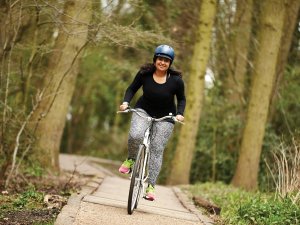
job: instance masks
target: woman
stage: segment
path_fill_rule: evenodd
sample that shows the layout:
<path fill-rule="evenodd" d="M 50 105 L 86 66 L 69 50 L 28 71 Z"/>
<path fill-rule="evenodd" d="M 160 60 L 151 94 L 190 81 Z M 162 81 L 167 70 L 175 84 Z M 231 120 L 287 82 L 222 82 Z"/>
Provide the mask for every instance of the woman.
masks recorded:
<path fill-rule="evenodd" d="M 184 119 L 183 115 L 186 102 L 184 91 L 184 83 L 181 77 L 181 73 L 171 68 L 170 68 L 175 56 L 173 48 L 167 45 L 161 45 L 156 48 L 153 59 L 153 63 L 142 66 L 131 84 L 126 90 L 123 103 L 120 106 L 120 110 L 126 110 L 131 100 L 140 87 L 143 87 L 143 94 L 138 100 L 135 106 L 137 108 L 145 114 L 155 118 L 159 118 L 171 114 L 176 115 L 176 119 L 182 122 Z M 146 199 L 152 201 L 155 199 L 154 188 L 157 178 L 161 168 L 163 156 L 163 152 L 169 138 L 173 130 L 174 125 L 174 121 L 163 121 L 154 123 L 154 134 L 151 140 L 150 148 L 149 171 L 148 186 L 146 190 Z M 128 157 L 124 162 L 119 169 L 119 172 L 124 173 L 130 173 L 136 156 L 139 144 L 142 144 L 144 132 L 149 125 L 149 121 L 133 113 L 131 123 L 131 127 L 129 132 L 128 145 Z M 177 108 L 174 99 L 175 95 L 177 99 Z"/>

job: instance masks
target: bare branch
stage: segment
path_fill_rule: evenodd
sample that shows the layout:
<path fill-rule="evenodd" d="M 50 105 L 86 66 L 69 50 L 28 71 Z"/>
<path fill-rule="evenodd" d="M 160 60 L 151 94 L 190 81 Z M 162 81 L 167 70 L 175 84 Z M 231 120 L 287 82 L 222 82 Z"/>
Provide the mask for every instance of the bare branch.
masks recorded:
<path fill-rule="evenodd" d="M 151 31 L 142 31 L 135 27 L 130 27 L 107 23 L 108 24 L 103 24 L 103 25 L 96 36 L 96 38 L 95 42 L 100 42 L 106 41 L 111 42 L 117 45 L 120 45 L 126 47 L 136 47 L 142 44 L 142 45 L 147 46 L 153 45 L 154 43 L 161 42 L 166 42 L 175 45 L 174 41 L 171 40 L 159 34 L 157 34 Z"/>
<path fill-rule="evenodd" d="M 20 7 L 18 20 L 18 24 L 16 29 L 15 30 L 14 36 L 12 41 L 11 48 L 9 54 L 8 63 L 8 67 L 6 81 L 5 93 L 4 104 L 4 108 L 2 122 L 3 120 L 3 125 L 2 129 L 5 130 L 6 126 L 6 116 L 8 101 L 8 97 L 10 81 L 11 67 L 11 58 L 13 50 L 17 37 L 21 25 L 22 17 L 22 7 L 21 7 Z M 9 14 L 11 14 L 11 10 L 12 6 L 10 6 Z M 22 6 L 22 3 L 20 3 L 21 5 Z"/>
<path fill-rule="evenodd" d="M 23 123 L 17 135 L 15 143 L 15 147 L 13 153 L 13 160 L 10 172 L 7 178 L 5 183 L 5 187 L 7 187 L 10 181 L 10 179 L 12 175 L 15 168 L 16 160 L 17 155 L 20 143 L 20 138 L 28 122 L 35 111 L 39 105 L 39 104 L 41 100 L 40 98 L 39 100 L 35 105 L 32 110 L 28 115 L 26 119 Z"/>
<path fill-rule="evenodd" d="M 16 166 L 15 173 L 17 176 L 19 169 L 19 168 L 24 158 L 27 154 L 31 147 L 31 144 L 30 144 L 26 147 L 25 152 L 24 150 L 21 157 L 20 157 L 18 165 Z"/>
<path fill-rule="evenodd" d="M 74 23 L 72 23 L 76 25 L 76 24 L 78 25 L 79 24 L 88 26 L 90 24 L 85 22 L 84 22 L 74 19 L 75 18 L 69 15 L 64 13 L 63 10 L 61 10 L 54 6 L 43 0 L 42 0 L 46 5 L 52 8 L 56 11 L 61 15 L 68 17 L 70 19 L 72 19 L 70 20 L 78 23 Z"/>
<path fill-rule="evenodd" d="M 88 41 L 84 43 L 83 46 L 79 49 L 74 57 L 72 62 L 68 69 L 67 69 L 60 80 L 55 92 L 48 96 L 45 97 L 49 97 L 54 95 L 46 113 L 40 115 L 38 121 L 36 123 L 33 133 L 35 133 L 38 127 L 39 123 L 41 120 L 43 118 L 48 114 L 52 107 L 55 101 L 55 100 L 59 93 L 59 91 L 64 80 L 64 79 L 68 74 L 72 68 L 77 59 L 79 55 L 82 51 L 87 45 L 89 43 Z M 42 94 L 41 98 L 43 96 Z"/>

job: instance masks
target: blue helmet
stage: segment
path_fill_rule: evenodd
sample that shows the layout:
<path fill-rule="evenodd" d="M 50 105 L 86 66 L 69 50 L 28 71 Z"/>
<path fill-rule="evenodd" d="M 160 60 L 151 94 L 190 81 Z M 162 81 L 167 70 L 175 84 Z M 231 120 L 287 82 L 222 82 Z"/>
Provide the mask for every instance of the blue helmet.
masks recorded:
<path fill-rule="evenodd" d="M 154 57 L 154 61 L 158 56 L 167 58 L 171 60 L 171 64 L 173 62 L 175 55 L 174 49 L 168 45 L 162 45 L 158 46 L 155 50 Z"/>

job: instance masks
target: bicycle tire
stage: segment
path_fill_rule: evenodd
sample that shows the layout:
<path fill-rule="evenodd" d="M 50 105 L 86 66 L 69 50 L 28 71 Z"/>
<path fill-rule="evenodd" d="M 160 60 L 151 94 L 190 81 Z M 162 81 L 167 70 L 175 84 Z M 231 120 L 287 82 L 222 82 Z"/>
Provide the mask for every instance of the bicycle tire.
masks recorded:
<path fill-rule="evenodd" d="M 142 144 L 139 148 L 139 149 L 135 162 L 132 173 L 130 185 L 128 199 L 127 210 L 128 214 L 132 214 L 134 210 L 137 206 L 139 199 L 140 192 L 142 187 L 142 182 L 143 176 L 142 172 L 143 168 L 145 153 L 145 146 L 143 145 Z"/>
<path fill-rule="evenodd" d="M 145 155 L 147 154 L 146 152 L 146 148 L 143 144 L 142 146 L 140 146 L 144 149 L 142 151 L 144 152 L 142 157 L 143 161 L 141 162 L 143 162 L 142 167 L 144 167 L 145 166 L 145 170 L 143 174 L 140 174 L 141 183 L 141 187 L 140 187 L 137 195 L 137 199 L 135 203 L 134 208 L 135 209 L 137 208 L 140 197 L 141 192 L 143 187 L 143 181 L 147 175 L 145 175 L 149 172 L 147 171 L 148 169 L 148 162 L 149 158 Z M 145 161 L 145 157 L 147 157 L 147 161 Z M 144 165 L 146 164 L 146 166 Z"/>

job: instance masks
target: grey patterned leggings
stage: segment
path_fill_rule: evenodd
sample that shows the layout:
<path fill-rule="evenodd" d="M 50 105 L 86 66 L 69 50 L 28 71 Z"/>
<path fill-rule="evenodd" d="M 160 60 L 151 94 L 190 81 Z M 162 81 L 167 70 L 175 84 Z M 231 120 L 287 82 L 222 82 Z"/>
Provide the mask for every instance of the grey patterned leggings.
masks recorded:
<path fill-rule="evenodd" d="M 151 142 L 149 147 L 150 151 L 149 168 L 149 174 L 148 183 L 154 186 L 156 183 L 157 178 L 161 168 L 163 157 L 163 152 L 168 140 L 172 133 L 174 126 L 175 125 L 169 122 L 163 121 L 161 122 L 154 122 L 151 139 Z M 138 148 L 140 144 L 142 144 L 143 139 L 145 130 L 149 127 L 151 122 L 147 121 L 146 119 L 141 117 L 135 113 L 132 114 L 131 125 L 128 140 L 128 158 L 135 159 L 136 157 Z M 137 109 L 143 114 L 148 115 L 143 109 Z"/>

